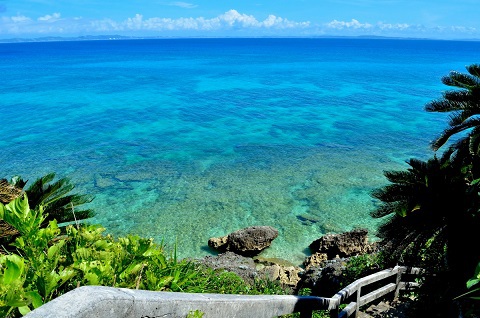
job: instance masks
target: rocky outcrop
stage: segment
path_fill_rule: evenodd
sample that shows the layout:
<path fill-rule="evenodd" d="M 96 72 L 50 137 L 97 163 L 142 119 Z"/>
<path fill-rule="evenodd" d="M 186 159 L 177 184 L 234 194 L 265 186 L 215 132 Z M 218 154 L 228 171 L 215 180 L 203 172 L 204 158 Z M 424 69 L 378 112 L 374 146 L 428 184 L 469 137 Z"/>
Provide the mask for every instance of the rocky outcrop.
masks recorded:
<path fill-rule="evenodd" d="M 338 258 L 333 260 L 329 260 L 325 262 L 323 267 L 311 267 L 303 273 L 302 278 L 297 287 L 297 289 L 308 288 L 311 290 L 311 294 L 314 295 L 326 297 L 332 297 L 337 292 L 342 289 L 342 284 L 343 272 L 345 268 L 347 260 Z"/>
<path fill-rule="evenodd" d="M 270 259 L 257 256 L 250 258 L 269 246 L 278 235 L 278 230 L 268 226 L 255 226 L 236 231 L 226 236 L 217 238 L 211 238 L 208 243 L 210 247 L 225 252 L 215 256 L 207 256 L 202 260 L 205 265 L 215 269 L 223 269 L 236 273 L 250 284 L 257 278 L 266 278 L 270 280 L 279 281 L 281 285 L 296 290 L 307 288 L 311 289 L 312 295 L 331 297 L 342 288 L 345 281 L 344 272 L 348 259 L 362 254 L 375 252 L 377 246 L 368 242 L 368 231 L 364 229 L 359 229 L 339 234 L 327 234 L 310 244 L 310 248 L 313 254 L 304 261 L 305 270 L 284 260 L 278 259 Z"/>
<path fill-rule="evenodd" d="M 214 237 L 209 239 L 208 242 L 208 246 L 209 246 L 217 250 L 222 251 L 222 252 L 227 250 L 227 241 L 228 237 L 226 236 L 222 236 L 224 237 L 217 237 L 219 238 Z"/>
<path fill-rule="evenodd" d="M 306 270 L 307 270 L 311 267 L 323 267 L 328 259 L 328 257 L 326 253 L 319 253 L 317 252 L 306 258 L 303 264 Z"/>
<path fill-rule="evenodd" d="M 253 256 L 258 254 L 266 248 L 270 246 L 272 242 L 278 235 L 278 230 L 269 226 L 252 226 L 231 233 L 225 237 L 211 238 L 207 241 L 209 246 L 222 252 L 225 251 L 230 251 L 243 256 Z"/>
<path fill-rule="evenodd" d="M 252 284 L 254 280 L 258 275 L 256 268 L 256 264 L 252 258 L 246 257 L 236 254 L 232 252 L 226 252 L 220 254 L 216 256 L 207 256 L 200 260 L 199 262 L 208 267 L 216 270 L 221 269 L 231 272 L 233 272 L 240 276 L 246 283 Z"/>
<path fill-rule="evenodd" d="M 285 260 L 277 258 L 269 258 L 255 257 L 254 260 L 259 274 L 273 281 L 278 281 L 283 286 L 287 286 L 293 289 L 295 289 L 298 283 L 301 279 L 301 274 L 305 271 L 301 268 L 296 266 Z"/>
<path fill-rule="evenodd" d="M 301 278 L 302 268 L 289 264 L 286 260 L 272 260 L 246 257 L 231 252 L 227 252 L 214 256 L 207 256 L 198 261 L 206 266 L 217 270 L 221 269 L 235 273 L 241 277 L 246 283 L 253 284 L 255 279 L 263 279 L 265 278 L 272 281 L 277 281 L 283 286 L 294 290 Z M 281 264 L 274 263 L 277 261 Z"/>
<path fill-rule="evenodd" d="M 348 257 L 373 252 L 375 249 L 375 245 L 368 242 L 368 230 L 364 229 L 357 229 L 352 231 L 339 234 L 329 234 L 325 235 L 311 243 L 309 247 L 312 253 L 323 253 L 327 254 L 327 259 L 332 259 L 336 257 Z"/>
<path fill-rule="evenodd" d="M 364 254 L 374 253 L 377 249 L 376 243 L 369 243 L 368 238 L 368 230 L 364 229 L 357 229 L 352 231 L 338 234 L 329 234 L 325 235 L 311 243 L 309 247 L 313 254 L 305 259 L 304 263 L 305 269 L 301 281 L 297 284 L 297 289 L 306 288 L 311 289 L 313 295 L 331 297 L 343 287 L 344 281 L 343 272 L 349 258 Z"/>

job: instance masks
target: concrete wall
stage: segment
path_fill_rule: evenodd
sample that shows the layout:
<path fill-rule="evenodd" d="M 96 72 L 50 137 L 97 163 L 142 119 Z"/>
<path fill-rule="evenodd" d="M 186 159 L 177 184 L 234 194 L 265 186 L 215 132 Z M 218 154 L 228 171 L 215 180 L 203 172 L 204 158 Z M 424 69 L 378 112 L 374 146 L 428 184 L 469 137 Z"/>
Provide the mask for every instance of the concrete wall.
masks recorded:
<path fill-rule="evenodd" d="M 257 296 L 245 295 L 201 294 L 147 291 L 97 286 L 83 286 L 56 298 L 26 315 L 27 318 L 65 318 L 69 317 L 82 318 L 161 318 L 185 318 L 190 311 L 198 310 L 204 313 L 204 318 L 262 318 L 273 317 L 294 312 L 304 311 L 308 312 L 315 309 L 326 309 L 328 305 L 328 299 L 310 296 L 295 296 L 261 295 Z"/>

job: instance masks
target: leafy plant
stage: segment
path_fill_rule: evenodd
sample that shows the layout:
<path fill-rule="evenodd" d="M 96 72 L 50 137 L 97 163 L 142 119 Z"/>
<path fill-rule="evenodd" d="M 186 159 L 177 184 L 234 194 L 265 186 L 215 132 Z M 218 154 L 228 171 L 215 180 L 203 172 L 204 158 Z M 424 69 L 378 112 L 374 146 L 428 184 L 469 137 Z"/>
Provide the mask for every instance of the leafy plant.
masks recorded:
<path fill-rule="evenodd" d="M 19 233 L 12 245 L 15 249 L 8 255 L 2 255 L 0 261 L 0 278 L 3 282 L 0 287 L 0 313 L 13 317 L 23 314 L 81 285 L 99 285 L 151 290 L 204 293 L 206 292 L 248 294 L 279 293 L 283 291 L 279 285 L 267 280 L 256 280 L 253 285 L 248 285 L 235 273 L 224 271 L 216 271 L 193 262 L 177 259 L 175 251 L 170 254 L 166 252 L 163 245 L 154 244 L 153 240 L 131 235 L 115 239 L 110 235 L 104 235 L 105 229 L 97 225 L 66 226 L 65 231 L 61 231 L 56 220 L 50 221 L 47 226 L 43 226 L 46 217 L 41 205 L 36 209 L 30 209 L 27 194 L 4 205 L 0 203 L 0 219 L 15 228 Z"/>
<path fill-rule="evenodd" d="M 373 192 L 372 196 L 381 201 L 380 205 L 371 215 L 376 218 L 383 218 L 383 222 L 378 231 L 382 246 L 390 264 L 401 263 L 423 267 L 436 275 L 428 276 L 422 284 L 417 313 L 421 312 L 420 307 L 424 304 L 425 313 L 432 317 L 439 317 L 452 308 L 450 300 L 463 289 L 469 270 L 477 264 L 480 253 L 480 245 L 474 243 L 468 253 L 463 252 L 465 242 L 476 242 L 480 225 L 480 187 L 480 121 L 478 117 L 480 110 L 480 64 L 473 64 L 467 67 L 468 74 L 453 72 L 442 78 L 442 83 L 455 89 L 444 93 L 441 98 L 428 103 L 425 108 L 428 112 L 441 112 L 450 113 L 449 125 L 431 145 L 433 150 L 437 151 L 445 145 L 446 149 L 439 159 L 435 156 L 427 161 L 412 159 L 407 161 L 409 168 L 405 171 L 386 171 L 385 175 L 390 184 Z M 447 144 L 451 137 L 457 137 L 451 144 Z"/>
<path fill-rule="evenodd" d="M 198 310 L 194 310 L 196 311 L 190 311 L 186 317 L 187 318 L 202 318 L 204 315 L 204 313 Z"/>
<path fill-rule="evenodd" d="M 449 138 L 455 135 L 463 136 L 453 145 L 453 149 L 457 150 L 466 146 L 469 150 L 471 154 L 480 155 L 480 121 L 477 116 L 480 110 L 480 64 L 473 64 L 466 67 L 468 74 L 452 71 L 449 75 L 442 77 L 442 83 L 455 89 L 443 93 L 442 98 L 432 101 L 425 106 L 426 111 L 431 112 L 451 112 L 450 119 L 448 123 L 449 127 L 444 130 L 441 135 L 433 141 L 432 147 L 435 151 L 446 144 Z M 460 134 L 463 132 L 467 132 L 467 134 Z"/>
<path fill-rule="evenodd" d="M 41 224 L 42 227 L 46 227 L 50 221 L 64 222 L 77 221 L 89 218 L 95 215 L 91 209 L 82 210 L 77 207 L 90 202 L 94 199 L 86 195 L 74 194 L 69 193 L 74 189 L 68 178 L 61 178 L 55 181 L 55 174 L 51 173 L 37 179 L 30 187 L 24 189 L 27 182 L 22 179 L 18 176 L 12 178 L 10 182 L 5 179 L 0 179 L 0 203 L 7 204 L 23 194 L 27 194 L 29 207 L 33 210 L 37 210 L 42 209 L 44 217 Z M 10 245 L 19 234 L 18 231 L 22 224 L 12 225 L 5 221 L 0 221 L 0 245 L 3 245 L 4 249 L 8 249 Z"/>
<path fill-rule="evenodd" d="M 55 219 L 58 223 L 86 219 L 92 217 L 94 214 L 92 209 L 79 209 L 78 207 L 84 204 L 89 203 L 94 199 L 90 196 L 71 193 L 75 187 L 66 176 L 55 181 L 55 173 L 50 173 L 39 178 L 30 185 L 25 191 L 28 197 L 30 206 L 34 209 L 40 206 L 44 206 L 44 212 L 49 216 L 45 219 L 48 221 Z M 24 181 L 20 178 L 15 178 L 15 185 L 25 185 L 28 181 Z"/>
<path fill-rule="evenodd" d="M 480 300 L 480 262 L 479 262 L 476 267 L 475 271 L 474 276 L 467 281 L 466 285 L 467 289 L 471 290 L 461 295 L 456 297 L 455 299 L 458 299 L 467 296 L 472 299 L 476 300 Z"/>
<path fill-rule="evenodd" d="M 383 253 L 375 253 L 373 254 L 365 254 L 356 256 L 349 258 L 346 265 L 344 270 L 342 271 L 343 279 L 341 285 L 344 287 L 358 279 L 374 273 L 382 269 L 383 267 Z"/>
<path fill-rule="evenodd" d="M 473 286 L 474 288 L 468 293 L 471 294 L 472 294 L 480 291 L 480 262 L 479 262 L 476 267 L 474 276 L 470 279 L 467 281 L 466 285 L 468 289 L 471 289 Z M 480 300 L 480 295 L 475 295 L 477 296 L 471 296 L 471 298 L 476 300 Z"/>
<path fill-rule="evenodd" d="M 475 268 L 475 272 L 472 278 L 467 281 L 466 286 L 469 291 L 458 296 L 453 299 L 455 300 L 463 302 L 463 306 L 465 313 L 464 317 L 471 317 L 473 318 L 478 317 L 478 312 L 480 312 L 480 303 L 477 301 L 480 300 L 480 261 Z"/>
<path fill-rule="evenodd" d="M 43 304 L 41 296 L 35 291 L 27 291 L 24 289 L 24 285 L 27 278 L 27 273 L 24 259 L 17 255 L 0 255 L 0 314 L 3 318 L 9 316 L 17 307 L 22 316 L 30 311 L 29 304 L 36 308 Z"/>

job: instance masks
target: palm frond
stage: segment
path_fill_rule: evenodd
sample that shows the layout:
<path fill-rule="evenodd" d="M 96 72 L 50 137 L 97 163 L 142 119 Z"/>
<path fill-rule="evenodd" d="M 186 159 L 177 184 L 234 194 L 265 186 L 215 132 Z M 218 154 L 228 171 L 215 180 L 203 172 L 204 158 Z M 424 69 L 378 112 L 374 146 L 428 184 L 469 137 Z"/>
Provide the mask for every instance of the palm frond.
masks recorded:
<path fill-rule="evenodd" d="M 385 171 L 384 174 L 388 181 L 394 183 L 413 183 L 417 181 L 416 175 L 414 175 L 409 171 Z"/>
<path fill-rule="evenodd" d="M 469 156 L 469 152 L 468 148 L 469 142 L 469 137 L 467 136 L 462 138 L 461 138 L 447 148 L 443 153 L 441 157 L 441 162 L 449 162 L 453 166 L 459 166 L 463 165 Z"/>
<path fill-rule="evenodd" d="M 458 133 L 462 132 L 480 125 L 480 118 L 471 118 L 459 124 L 454 126 L 450 126 L 449 128 L 445 129 L 441 135 L 431 143 L 431 146 L 434 151 L 436 151 L 446 143 L 449 139 L 449 138 Z"/>
<path fill-rule="evenodd" d="M 465 111 L 459 112 L 460 111 L 456 111 L 449 115 L 449 120 L 448 124 L 451 126 L 455 126 L 461 124 L 466 120 L 472 116 L 475 115 L 474 113 L 469 111 Z"/>
<path fill-rule="evenodd" d="M 473 64 L 466 66 L 468 73 L 477 78 L 480 79 L 480 64 Z"/>
<path fill-rule="evenodd" d="M 77 194 L 71 194 L 74 188 L 74 186 L 68 178 L 61 178 L 55 181 L 55 173 L 50 173 L 37 179 L 26 191 L 30 206 L 34 208 L 42 205 L 46 214 L 48 214 L 47 221 L 53 219 L 57 219 L 58 222 L 64 222 L 89 218 L 95 215 L 92 209 L 79 210 L 78 207 L 84 204 L 89 203 L 93 200 L 93 197 Z M 75 215 L 73 215 L 72 208 L 74 211 Z"/>
<path fill-rule="evenodd" d="M 416 189 L 407 185 L 401 184 L 390 184 L 378 189 L 372 191 L 371 196 L 383 202 L 393 202 L 406 200 Z"/>
<path fill-rule="evenodd" d="M 443 98 L 451 102 L 464 102 L 469 100 L 470 98 L 470 92 L 467 90 L 462 90 L 460 91 L 456 90 L 452 90 L 443 93 Z"/>
<path fill-rule="evenodd" d="M 370 212 L 370 215 L 374 218 L 382 218 L 389 215 L 395 214 L 398 213 L 396 212 L 405 208 L 405 203 L 403 202 L 383 202 L 381 205 L 374 210 Z"/>
<path fill-rule="evenodd" d="M 458 101 L 451 101 L 443 99 L 438 99 L 430 102 L 425 105 L 424 109 L 428 112 L 446 112 L 459 111 L 463 109 L 464 108 L 464 104 L 462 102 Z"/>
<path fill-rule="evenodd" d="M 438 166 L 438 160 L 435 158 L 430 160 L 426 162 L 415 158 L 412 158 L 406 161 L 411 167 L 411 169 L 409 169 L 410 173 L 418 179 L 423 179 L 423 176 L 428 173 L 429 169 L 430 171 L 433 165 L 434 167 Z"/>
<path fill-rule="evenodd" d="M 477 156 L 480 156 L 480 126 L 479 128 L 478 126 L 474 128 L 469 135 L 469 152 Z"/>
<path fill-rule="evenodd" d="M 442 83 L 448 86 L 452 86 L 464 89 L 470 89 L 474 87 L 479 85 L 479 81 L 474 77 L 468 74 L 464 74 L 456 71 L 451 71 L 448 76 L 446 76 L 442 77 Z"/>

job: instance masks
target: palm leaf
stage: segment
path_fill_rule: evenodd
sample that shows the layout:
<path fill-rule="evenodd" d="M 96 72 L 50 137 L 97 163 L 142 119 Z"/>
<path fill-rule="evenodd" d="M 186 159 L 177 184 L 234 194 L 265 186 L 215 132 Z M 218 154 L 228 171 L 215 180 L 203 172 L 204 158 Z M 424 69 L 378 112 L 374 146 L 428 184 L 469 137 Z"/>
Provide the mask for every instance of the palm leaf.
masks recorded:
<path fill-rule="evenodd" d="M 480 64 L 472 64 L 466 67 L 466 68 L 469 73 L 470 74 L 480 79 Z"/>
<path fill-rule="evenodd" d="M 470 89 L 473 87 L 480 85 L 480 82 L 474 77 L 468 74 L 466 74 L 460 73 L 456 71 L 452 71 L 449 75 L 442 78 L 442 83 L 448 86 L 454 86 L 460 88 L 466 89 Z"/>
<path fill-rule="evenodd" d="M 460 124 L 453 126 L 448 127 L 450 128 L 445 129 L 443 133 L 436 139 L 431 143 L 432 147 L 435 151 L 437 150 L 445 144 L 450 138 L 451 137 L 456 134 L 475 127 L 480 126 L 480 119 L 478 118 L 472 118 L 467 120 Z"/>
<path fill-rule="evenodd" d="M 451 101 L 444 99 L 438 99 L 430 102 L 425 105 L 425 110 L 428 112 L 448 112 L 462 110 L 464 106 L 462 102 L 458 101 Z"/>

